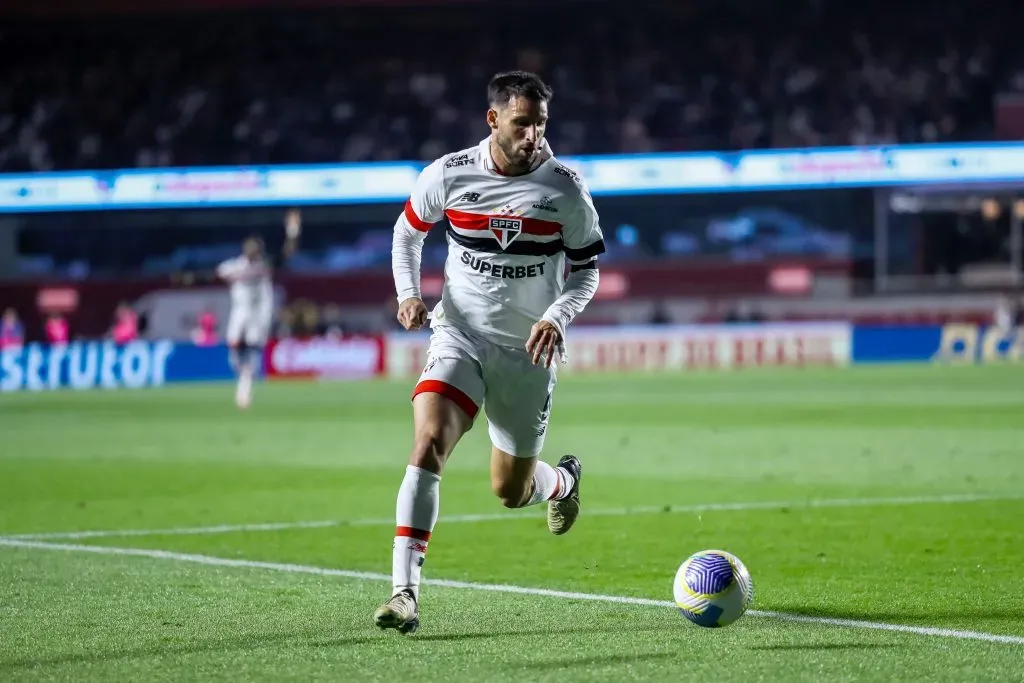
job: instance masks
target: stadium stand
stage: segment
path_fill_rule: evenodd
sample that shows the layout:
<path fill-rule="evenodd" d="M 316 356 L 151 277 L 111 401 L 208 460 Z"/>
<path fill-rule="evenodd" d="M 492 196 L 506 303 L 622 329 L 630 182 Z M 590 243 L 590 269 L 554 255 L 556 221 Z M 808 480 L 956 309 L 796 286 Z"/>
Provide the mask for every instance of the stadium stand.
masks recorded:
<path fill-rule="evenodd" d="M 543 73 L 556 88 L 557 109 L 550 136 L 559 154 L 697 150 L 989 139 L 997 137 L 993 104 L 997 92 L 1024 86 L 1020 43 L 1014 33 L 1021 6 L 1004 0 L 972 4 L 935 0 L 924 13 L 916 3 L 795 1 L 782 13 L 777 3 L 705 2 L 654 3 L 643 0 L 626 4 L 565 2 L 500 10 L 501 23 L 485 3 L 447 7 L 291 12 L 176 13 L 89 20 L 11 20 L 0 33 L 0 172 L 146 166 L 430 159 L 484 137 L 480 98 L 492 72 L 519 66 Z"/>
<path fill-rule="evenodd" d="M 492 73 L 513 67 L 538 71 L 556 91 L 549 137 L 558 155 L 692 151 L 1019 139 L 1024 136 L 1024 116 L 1012 113 L 1024 94 L 1024 52 L 1015 33 L 1024 14 L 1018 2 L 935 0 L 926 5 L 868 0 L 852 3 L 797 0 L 764 4 L 732 0 L 519 2 L 422 2 L 421 6 L 276 9 L 247 7 L 240 11 L 196 11 L 191 1 L 169 11 L 29 16 L 24 12 L 66 6 L 125 5 L 114 0 L 55 0 L 35 6 L 23 5 L 0 26 L 0 172 L 431 159 L 484 138 L 484 87 Z M 610 252 L 602 258 L 609 288 L 580 322 L 690 322 L 763 318 L 917 322 L 988 319 L 997 306 L 998 290 L 961 301 L 942 295 L 964 289 L 963 265 L 997 263 L 1002 274 L 1011 258 L 1010 217 L 1024 211 L 1010 196 L 992 216 L 967 211 L 892 217 L 889 275 L 908 277 L 907 301 L 855 299 L 871 290 L 877 205 L 869 189 L 806 192 L 598 198 Z M 46 316 L 38 304 L 39 286 L 72 283 L 82 306 L 69 318 L 74 334 L 101 335 L 120 300 L 143 301 L 151 291 L 194 285 L 196 273 L 235 253 L 243 236 L 258 231 L 272 244 L 280 237 L 280 209 L 30 214 L 4 220 L 16 239 L 17 260 L 0 262 L 0 275 L 22 278 L 0 288 L 2 302 L 19 308 L 31 338 L 43 338 Z M 346 326 L 378 328 L 393 324 L 389 250 L 395 206 L 308 208 L 302 249 L 278 280 L 303 313 L 285 312 L 289 328 L 326 326 L 309 310 L 341 305 Z M 770 286 L 778 259 L 806 269 L 809 289 L 782 297 Z M 445 252 L 442 238 L 432 240 L 424 255 L 425 276 L 437 283 Z M 195 320 L 174 314 L 174 325 L 191 335 Z"/>

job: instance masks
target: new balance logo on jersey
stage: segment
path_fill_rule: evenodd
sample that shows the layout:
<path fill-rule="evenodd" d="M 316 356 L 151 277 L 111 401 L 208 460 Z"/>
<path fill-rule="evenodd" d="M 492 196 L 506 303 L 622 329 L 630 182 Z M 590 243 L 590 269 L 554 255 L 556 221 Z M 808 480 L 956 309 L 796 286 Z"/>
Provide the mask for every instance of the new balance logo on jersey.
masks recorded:
<path fill-rule="evenodd" d="M 522 220 L 518 218 L 506 217 L 490 217 L 488 225 L 489 229 L 503 249 L 507 249 L 510 244 L 522 233 Z"/>
<path fill-rule="evenodd" d="M 542 199 L 532 205 L 534 209 L 556 213 L 558 212 L 558 209 L 554 206 L 550 197 L 544 196 Z"/>
<path fill-rule="evenodd" d="M 459 196 L 457 201 L 462 202 L 473 203 L 477 202 L 480 198 L 480 193 L 474 192 L 467 192 Z"/>
<path fill-rule="evenodd" d="M 514 266 L 499 264 L 474 256 L 464 251 L 460 260 L 471 269 L 482 274 L 497 278 L 510 279 L 532 278 L 544 275 L 545 263 L 541 262 L 527 266 L 522 265 Z"/>

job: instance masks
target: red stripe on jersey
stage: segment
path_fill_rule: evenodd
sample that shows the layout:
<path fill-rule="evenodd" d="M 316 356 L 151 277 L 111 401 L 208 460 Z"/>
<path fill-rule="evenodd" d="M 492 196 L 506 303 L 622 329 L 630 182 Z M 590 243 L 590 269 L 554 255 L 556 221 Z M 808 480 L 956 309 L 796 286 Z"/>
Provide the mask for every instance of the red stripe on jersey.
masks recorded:
<path fill-rule="evenodd" d="M 395 535 L 398 537 L 403 537 L 414 538 L 421 541 L 428 542 L 432 533 L 429 531 L 409 527 L 397 526 Z"/>
<path fill-rule="evenodd" d="M 477 414 L 479 407 L 468 395 L 459 389 L 449 384 L 442 381 L 430 379 L 423 379 L 415 387 L 413 393 L 413 398 L 422 393 L 436 393 L 450 400 L 455 404 L 472 419 Z"/>
<path fill-rule="evenodd" d="M 434 224 L 425 222 L 417 216 L 410 200 L 407 200 L 404 209 L 404 216 L 411 225 L 414 228 L 419 231 L 428 232 Z"/>
<path fill-rule="evenodd" d="M 495 215 L 487 215 L 465 212 L 453 209 L 445 210 L 446 215 L 453 226 L 461 229 L 483 231 L 489 230 L 489 222 L 491 218 L 514 218 L 522 221 L 522 229 L 525 234 L 544 236 L 559 235 L 563 226 L 557 222 L 527 217 Z"/>

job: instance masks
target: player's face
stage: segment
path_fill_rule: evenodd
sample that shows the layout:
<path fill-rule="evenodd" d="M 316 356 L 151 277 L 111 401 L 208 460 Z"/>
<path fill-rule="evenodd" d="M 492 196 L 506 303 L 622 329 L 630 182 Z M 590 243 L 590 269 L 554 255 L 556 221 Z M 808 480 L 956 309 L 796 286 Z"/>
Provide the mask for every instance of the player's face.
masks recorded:
<path fill-rule="evenodd" d="M 548 119 L 548 104 L 544 101 L 537 101 L 521 97 L 512 97 L 507 105 L 491 110 L 493 114 L 489 116 L 498 147 L 513 166 L 520 167 L 528 167 L 540 150 Z"/>
<path fill-rule="evenodd" d="M 250 259 L 257 259 L 260 255 L 261 251 L 259 243 L 254 239 L 247 239 L 243 244 L 243 254 Z"/>

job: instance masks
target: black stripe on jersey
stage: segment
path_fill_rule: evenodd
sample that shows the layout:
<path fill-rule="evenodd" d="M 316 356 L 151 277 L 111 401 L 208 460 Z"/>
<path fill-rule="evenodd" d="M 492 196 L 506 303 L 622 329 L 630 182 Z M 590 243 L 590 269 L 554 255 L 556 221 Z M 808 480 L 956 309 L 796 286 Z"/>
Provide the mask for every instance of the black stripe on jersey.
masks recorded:
<path fill-rule="evenodd" d="M 582 261 L 590 259 L 606 252 L 606 248 L 603 239 L 599 240 L 586 246 L 576 249 L 565 247 L 564 250 L 568 258 L 572 261 Z"/>
<path fill-rule="evenodd" d="M 545 242 L 539 242 L 523 240 L 515 240 L 504 249 L 494 238 L 489 236 L 482 238 L 468 237 L 458 233 L 449 227 L 447 231 L 448 236 L 457 244 L 471 250 L 488 253 L 501 253 L 515 255 L 538 256 L 552 257 L 563 251 L 563 241 L 559 239 Z"/>
<path fill-rule="evenodd" d="M 570 264 L 570 272 L 576 272 L 582 270 L 597 269 L 597 260 L 595 259 L 583 264 Z"/>

